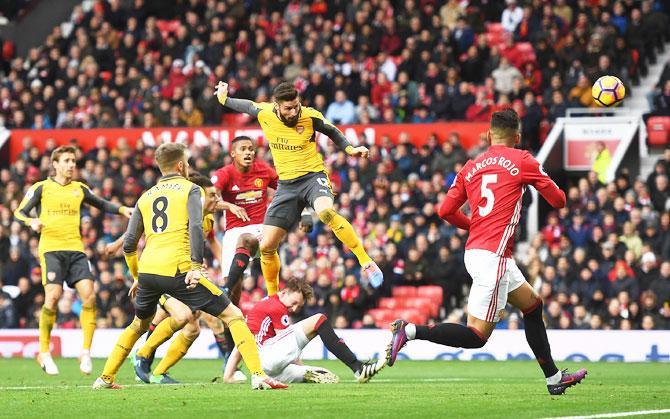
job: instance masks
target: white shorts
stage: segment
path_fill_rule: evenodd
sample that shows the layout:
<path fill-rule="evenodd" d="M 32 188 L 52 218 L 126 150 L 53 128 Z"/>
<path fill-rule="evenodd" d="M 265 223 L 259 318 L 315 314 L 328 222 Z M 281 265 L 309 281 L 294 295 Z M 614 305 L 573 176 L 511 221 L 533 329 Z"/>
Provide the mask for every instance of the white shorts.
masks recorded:
<path fill-rule="evenodd" d="M 301 382 L 304 374 L 307 369 L 302 366 L 293 366 L 293 362 L 299 358 L 302 350 L 309 342 L 299 322 L 281 331 L 275 336 L 265 341 L 259 349 L 259 354 L 263 370 L 270 376 L 283 382 Z"/>
<path fill-rule="evenodd" d="M 232 228 L 225 231 L 221 245 L 222 249 L 221 266 L 221 274 L 222 278 L 226 278 L 228 276 L 231 265 L 236 252 L 238 238 L 242 235 L 246 233 L 250 234 L 255 237 L 260 241 L 263 225 L 261 224 L 253 224 L 245 226 Z M 256 258 L 257 254 L 251 256 Z"/>
<path fill-rule="evenodd" d="M 499 322 L 500 311 L 505 308 L 508 294 L 523 285 L 526 281 L 523 275 L 512 258 L 503 258 L 488 250 L 476 249 L 465 250 L 464 260 L 466 268 L 473 280 L 468 299 L 468 313 L 476 318 L 490 322 Z"/>

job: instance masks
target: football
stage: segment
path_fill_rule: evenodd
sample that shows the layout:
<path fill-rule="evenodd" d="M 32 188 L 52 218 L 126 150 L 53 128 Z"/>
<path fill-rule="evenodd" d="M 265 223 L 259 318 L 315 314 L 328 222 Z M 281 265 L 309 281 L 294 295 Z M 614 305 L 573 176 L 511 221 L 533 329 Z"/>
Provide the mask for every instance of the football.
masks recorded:
<path fill-rule="evenodd" d="M 592 96 L 594 100 L 599 106 L 608 107 L 616 105 L 624 99 L 625 95 L 625 86 L 619 78 L 609 75 L 605 75 L 596 80 L 592 87 Z"/>

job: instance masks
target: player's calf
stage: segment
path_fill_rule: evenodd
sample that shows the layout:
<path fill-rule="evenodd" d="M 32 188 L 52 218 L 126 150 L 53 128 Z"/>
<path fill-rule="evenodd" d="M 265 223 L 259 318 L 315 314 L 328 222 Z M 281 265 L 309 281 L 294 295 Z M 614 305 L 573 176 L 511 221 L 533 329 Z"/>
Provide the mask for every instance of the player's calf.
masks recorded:
<path fill-rule="evenodd" d="M 392 338 L 387 348 L 387 361 L 389 366 L 393 366 L 400 350 L 404 347 L 409 340 L 417 339 L 429 341 L 447 346 L 465 348 L 481 348 L 487 343 L 487 337 L 474 327 L 467 327 L 459 324 L 451 323 L 444 323 L 436 325 L 424 326 L 420 326 L 398 319 L 391 324 Z"/>

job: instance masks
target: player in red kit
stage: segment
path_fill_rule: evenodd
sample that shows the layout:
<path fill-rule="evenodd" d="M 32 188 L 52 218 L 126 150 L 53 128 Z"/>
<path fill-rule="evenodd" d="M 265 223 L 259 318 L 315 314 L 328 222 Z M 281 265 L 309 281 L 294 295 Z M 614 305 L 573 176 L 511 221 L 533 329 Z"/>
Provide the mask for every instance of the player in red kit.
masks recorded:
<path fill-rule="evenodd" d="M 215 187 L 221 191 L 223 201 L 217 208 L 224 211 L 225 231 L 222 243 L 221 273 L 231 294 L 232 294 L 249 263 L 250 258 L 257 253 L 259 240 L 268 202 L 268 188 L 276 189 L 278 180 L 277 172 L 265 162 L 255 159 L 255 146 L 251 138 L 244 136 L 238 136 L 232 140 L 230 152 L 233 162 L 217 170 L 211 180 Z"/>
<path fill-rule="evenodd" d="M 247 315 L 247 324 L 254 335 L 259 349 L 263 370 L 272 377 L 281 377 L 287 382 L 333 383 L 340 381 L 337 376 L 324 368 L 305 365 L 298 363 L 302 349 L 316 336 L 320 337 L 325 347 L 352 370 L 357 381 L 361 383 L 367 382 L 385 366 L 385 360 L 364 363 L 360 362 L 344 342 L 335 333 L 326 316 L 322 314 L 316 314 L 293 325 L 290 324 L 289 315 L 300 311 L 305 302 L 313 296 L 312 288 L 305 279 L 290 278 L 285 287 L 281 291 L 258 302 Z M 236 348 L 231 355 L 224 373 L 224 381 L 235 382 L 233 375 L 241 358 Z"/>
<path fill-rule="evenodd" d="M 553 208 L 563 208 L 566 202 L 565 195 L 544 171 L 542 167 L 529 152 L 513 148 L 520 142 L 519 117 L 513 110 L 503 110 L 492 115 L 490 129 L 487 135 L 490 146 L 488 150 L 473 160 L 468 161 L 456 177 L 439 211 L 440 217 L 455 226 L 470 231 L 465 248 L 464 262 L 473 282 L 469 295 L 467 327 L 459 324 L 445 323 L 434 326 L 420 326 L 397 319 L 391 326 L 393 336 L 387 352 L 388 364 L 392 366 L 400 350 L 408 340 L 419 339 L 454 347 L 477 348 L 484 346 L 499 320 L 500 313 L 508 302 L 523 312 L 526 338 L 546 378 L 549 394 L 563 394 L 566 389 L 582 381 L 588 372 L 583 368 L 572 374 L 559 371 L 553 361 L 544 323 L 542 319 L 543 302 L 523 276 L 512 257 L 514 242 L 513 238 L 521 217 L 522 196 L 528 185 L 534 186 Z M 467 201 L 472 211 L 470 219 L 461 212 L 460 208 Z"/>

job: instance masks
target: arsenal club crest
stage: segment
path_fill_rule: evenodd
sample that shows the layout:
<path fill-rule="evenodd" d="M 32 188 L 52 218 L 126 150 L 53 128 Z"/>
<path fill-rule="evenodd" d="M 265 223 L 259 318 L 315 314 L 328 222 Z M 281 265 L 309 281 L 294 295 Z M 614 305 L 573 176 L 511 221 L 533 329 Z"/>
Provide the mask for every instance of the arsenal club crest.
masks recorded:
<path fill-rule="evenodd" d="M 297 127 L 296 125 L 296 130 L 298 134 L 302 134 L 304 131 L 304 126 L 300 125 L 298 125 Z"/>

